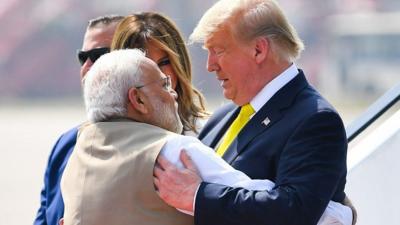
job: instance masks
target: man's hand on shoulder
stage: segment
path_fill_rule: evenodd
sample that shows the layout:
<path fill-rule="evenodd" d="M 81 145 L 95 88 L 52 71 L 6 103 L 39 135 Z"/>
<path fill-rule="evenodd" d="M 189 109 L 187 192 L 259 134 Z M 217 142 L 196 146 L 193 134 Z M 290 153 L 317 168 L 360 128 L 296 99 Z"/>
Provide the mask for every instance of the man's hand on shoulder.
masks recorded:
<path fill-rule="evenodd" d="M 157 162 L 154 168 L 154 182 L 159 196 L 168 204 L 176 208 L 184 210 L 190 212 L 194 212 L 193 205 L 196 191 L 201 182 L 201 177 L 200 179 L 199 173 L 191 158 L 187 155 L 186 151 L 182 150 L 180 154 L 180 158 L 185 168 L 183 169 L 179 169 L 174 165 L 162 156 L 158 156 Z"/>

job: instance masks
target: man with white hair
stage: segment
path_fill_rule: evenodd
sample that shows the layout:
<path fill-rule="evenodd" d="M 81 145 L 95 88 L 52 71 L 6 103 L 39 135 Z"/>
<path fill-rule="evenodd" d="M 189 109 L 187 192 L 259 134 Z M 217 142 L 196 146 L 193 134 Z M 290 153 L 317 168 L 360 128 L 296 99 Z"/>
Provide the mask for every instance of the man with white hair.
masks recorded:
<path fill-rule="evenodd" d="M 165 142 L 169 132 L 181 133 L 182 127 L 177 111 L 176 94 L 171 87 L 171 79 L 162 73 L 153 61 L 145 57 L 144 53 L 138 49 L 112 51 L 99 58 L 84 78 L 84 100 L 89 123 L 81 126 L 78 135 L 77 143 L 64 172 L 61 183 L 61 189 L 65 205 L 64 216 L 64 225 L 77 224 L 93 225 L 108 224 L 192 224 L 192 218 L 175 210 L 162 202 L 155 192 L 152 177 L 155 160 Z"/>
<path fill-rule="evenodd" d="M 267 180 L 252 180 L 242 172 L 235 170 L 196 138 L 180 135 L 182 127 L 177 111 L 176 94 L 171 87 L 170 78 L 161 72 L 155 63 L 146 57 L 139 49 L 113 51 L 101 57 L 90 70 L 84 80 L 84 99 L 89 122 L 80 128 L 77 143 L 63 175 L 61 186 L 65 205 L 64 224 L 68 225 L 81 223 L 86 225 L 115 224 L 193 224 L 193 218 L 177 212 L 174 208 L 167 205 L 158 197 L 153 184 L 153 169 L 156 177 L 160 168 L 154 168 L 155 162 L 159 154 L 180 168 L 187 167 L 193 172 L 198 173 L 205 181 L 237 187 L 244 187 L 251 190 L 271 190 L 275 184 Z M 332 217 L 331 208 L 327 208 L 326 214 L 328 219 Z M 179 154 L 184 146 L 187 153 Z M 337 203 L 331 202 L 330 206 L 334 208 Z M 179 156 L 184 164 L 180 163 Z"/>

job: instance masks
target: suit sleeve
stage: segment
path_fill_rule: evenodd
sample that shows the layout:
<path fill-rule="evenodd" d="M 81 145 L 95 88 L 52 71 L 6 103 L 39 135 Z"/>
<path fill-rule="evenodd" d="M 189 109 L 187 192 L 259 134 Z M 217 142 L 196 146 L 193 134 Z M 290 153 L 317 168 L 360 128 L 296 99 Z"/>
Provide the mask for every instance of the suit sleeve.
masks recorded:
<path fill-rule="evenodd" d="M 199 225 L 214 224 L 271 224 L 278 225 L 285 224 L 308 225 L 317 223 L 337 187 L 340 178 L 346 175 L 346 160 L 347 142 L 343 124 L 336 112 L 324 111 L 315 114 L 306 119 L 299 125 L 288 139 L 279 159 L 274 189 L 267 191 L 252 191 L 241 188 L 234 188 L 217 184 L 205 182 L 201 183 L 196 197 L 195 214 L 195 224 Z"/>
<path fill-rule="evenodd" d="M 45 184 L 41 191 L 40 198 L 40 206 L 37 212 L 36 217 L 34 221 L 34 225 L 45 225 L 47 224 L 45 214 L 46 216 L 46 204 L 47 200 L 46 193 L 46 186 Z M 46 177 L 47 171 L 46 169 L 45 177 Z M 45 182 L 46 184 L 46 180 L 45 178 Z"/>
<path fill-rule="evenodd" d="M 63 136 L 63 134 L 57 141 L 53 147 L 53 148 L 49 156 L 44 176 L 44 185 L 41 191 L 40 198 L 40 206 L 37 212 L 36 217 L 34 221 L 34 225 L 46 225 L 48 224 L 46 218 L 47 207 L 48 185 L 48 180 L 51 168 L 51 165 L 54 153 L 59 143 Z"/>

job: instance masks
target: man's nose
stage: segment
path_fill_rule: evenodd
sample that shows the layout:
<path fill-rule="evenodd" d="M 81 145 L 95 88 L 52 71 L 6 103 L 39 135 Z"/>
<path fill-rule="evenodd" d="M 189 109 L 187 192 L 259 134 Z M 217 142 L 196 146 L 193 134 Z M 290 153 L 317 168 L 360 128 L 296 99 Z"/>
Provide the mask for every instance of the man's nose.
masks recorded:
<path fill-rule="evenodd" d="M 86 73 L 89 71 L 93 64 L 93 62 L 88 58 L 81 67 L 81 78 L 82 80 L 84 76 L 85 78 Z"/>
<path fill-rule="evenodd" d="M 216 55 L 212 53 L 210 53 L 208 54 L 207 63 L 207 70 L 210 72 L 217 71 L 219 70 L 219 66 L 216 59 Z"/>
<path fill-rule="evenodd" d="M 92 60 L 88 57 L 84 63 L 83 65 L 85 65 L 90 68 L 94 63 L 93 64 Z"/>

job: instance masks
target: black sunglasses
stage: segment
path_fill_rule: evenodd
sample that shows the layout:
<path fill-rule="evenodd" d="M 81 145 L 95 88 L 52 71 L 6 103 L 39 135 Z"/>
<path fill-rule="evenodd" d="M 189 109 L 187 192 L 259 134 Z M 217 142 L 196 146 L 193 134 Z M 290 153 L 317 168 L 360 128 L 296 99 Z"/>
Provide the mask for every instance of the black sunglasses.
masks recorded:
<path fill-rule="evenodd" d="M 101 56 L 109 52 L 110 52 L 110 48 L 96 48 L 88 51 L 83 51 L 79 50 L 77 51 L 78 59 L 81 65 L 83 65 L 89 57 L 92 63 L 93 63 Z"/>

